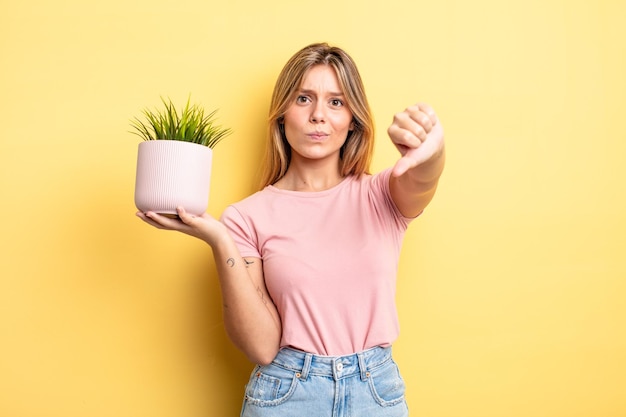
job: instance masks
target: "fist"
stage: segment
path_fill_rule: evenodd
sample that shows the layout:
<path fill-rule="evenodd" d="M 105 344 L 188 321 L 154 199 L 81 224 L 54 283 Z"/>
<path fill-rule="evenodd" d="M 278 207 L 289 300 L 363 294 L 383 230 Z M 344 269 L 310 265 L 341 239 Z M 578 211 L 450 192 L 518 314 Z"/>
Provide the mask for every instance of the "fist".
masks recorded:
<path fill-rule="evenodd" d="M 443 148 L 443 130 L 433 109 L 428 105 L 424 103 L 418 103 L 395 115 L 393 121 L 387 132 L 392 142 L 396 147 L 400 153 L 401 157 L 393 168 L 393 176 L 400 176 L 410 169 L 415 167 L 428 161 L 439 154 Z"/>

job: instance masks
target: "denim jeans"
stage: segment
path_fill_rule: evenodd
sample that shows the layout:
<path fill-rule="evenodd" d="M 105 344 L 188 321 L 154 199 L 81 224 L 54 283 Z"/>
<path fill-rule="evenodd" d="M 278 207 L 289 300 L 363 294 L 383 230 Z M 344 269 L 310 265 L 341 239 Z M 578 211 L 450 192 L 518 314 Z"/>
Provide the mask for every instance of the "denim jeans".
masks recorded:
<path fill-rule="evenodd" d="M 282 348 L 272 363 L 266 366 L 255 366 L 246 388 L 245 397 L 240 417 L 297 417 L 301 416 L 314 417 L 405 417 L 409 415 L 405 399 L 405 386 L 391 354 L 391 348 L 376 347 L 353 355 L 332 357 L 315 355 L 288 348 Z"/>

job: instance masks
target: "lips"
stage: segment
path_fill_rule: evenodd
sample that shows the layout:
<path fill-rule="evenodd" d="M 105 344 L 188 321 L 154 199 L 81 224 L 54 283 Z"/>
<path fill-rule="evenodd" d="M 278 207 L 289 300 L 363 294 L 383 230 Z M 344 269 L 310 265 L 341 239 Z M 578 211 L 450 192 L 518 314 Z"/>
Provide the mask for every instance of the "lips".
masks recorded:
<path fill-rule="evenodd" d="M 308 136 L 315 140 L 320 140 L 324 139 L 329 136 L 329 135 L 323 132 L 313 132 L 306 135 Z"/>

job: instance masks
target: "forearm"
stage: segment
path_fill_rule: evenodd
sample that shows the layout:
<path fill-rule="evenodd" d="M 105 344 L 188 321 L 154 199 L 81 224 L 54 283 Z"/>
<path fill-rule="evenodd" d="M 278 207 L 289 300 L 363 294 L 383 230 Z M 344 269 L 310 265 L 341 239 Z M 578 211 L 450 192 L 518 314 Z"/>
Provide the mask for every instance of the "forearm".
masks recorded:
<path fill-rule="evenodd" d="M 398 177 L 391 176 L 390 187 L 392 198 L 400 211 L 404 216 L 412 218 L 420 214 L 430 202 L 434 196 L 437 188 L 438 182 L 443 170 L 445 163 L 445 153 L 443 145 L 439 151 L 434 153 L 429 159 L 409 169 Z"/>
<path fill-rule="evenodd" d="M 265 364 L 271 362 L 278 351 L 280 342 L 281 332 L 280 318 L 272 301 L 267 294 L 263 284 L 252 279 L 251 272 L 260 273 L 260 260 L 256 260 L 259 264 L 252 264 L 248 265 L 241 255 L 230 235 L 226 235 L 217 243 L 212 246 L 222 294 L 224 322 L 227 333 L 234 344 L 254 363 Z"/>
<path fill-rule="evenodd" d="M 203 240 L 212 248 L 218 273 L 223 301 L 224 321 L 226 330 L 233 343 L 238 347 L 255 363 L 268 363 L 274 358 L 279 348 L 281 333 L 281 327 L 279 315 L 265 288 L 261 259 L 247 266 L 230 234 L 224 225 L 206 213 L 200 216 L 189 215 L 181 206 L 177 210 L 179 218 L 169 218 L 153 212 L 138 212 L 137 216 L 149 224 L 160 229 L 175 230 Z"/>
<path fill-rule="evenodd" d="M 445 165 L 445 149 L 443 146 L 438 152 L 433 155 L 430 159 L 408 170 L 404 175 L 400 177 L 404 185 L 404 191 L 411 194 L 419 195 L 424 193 L 428 193 L 435 190 Z"/>

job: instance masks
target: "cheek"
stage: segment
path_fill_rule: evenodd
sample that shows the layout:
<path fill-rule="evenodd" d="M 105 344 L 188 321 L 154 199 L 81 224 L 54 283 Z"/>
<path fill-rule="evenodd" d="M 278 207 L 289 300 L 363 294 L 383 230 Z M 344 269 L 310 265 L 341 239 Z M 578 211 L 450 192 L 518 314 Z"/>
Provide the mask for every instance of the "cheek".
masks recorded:
<path fill-rule="evenodd" d="M 334 126 L 339 130 L 345 131 L 349 131 L 353 130 L 354 126 L 354 124 L 352 121 L 352 117 L 351 115 L 345 116 L 347 115 L 343 115 L 341 116 L 336 118 L 334 122 Z"/>
<path fill-rule="evenodd" d="M 285 132 L 291 131 L 300 130 L 306 121 L 303 122 L 301 118 L 297 114 L 291 113 L 286 113 L 283 118 L 283 126 Z"/>
<path fill-rule="evenodd" d="M 287 141 L 291 147 L 293 139 L 298 137 L 301 130 L 301 129 L 296 128 L 293 123 L 289 123 L 285 122 L 282 132 L 283 132 L 283 139 Z"/>

